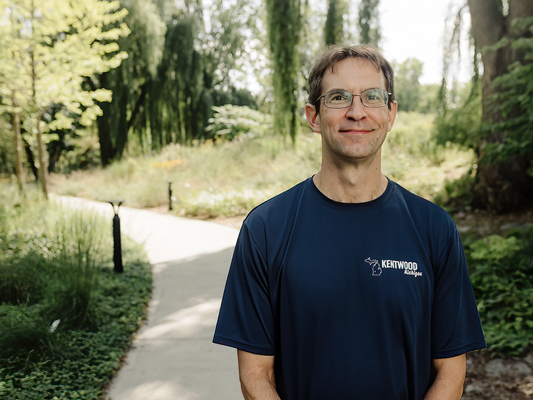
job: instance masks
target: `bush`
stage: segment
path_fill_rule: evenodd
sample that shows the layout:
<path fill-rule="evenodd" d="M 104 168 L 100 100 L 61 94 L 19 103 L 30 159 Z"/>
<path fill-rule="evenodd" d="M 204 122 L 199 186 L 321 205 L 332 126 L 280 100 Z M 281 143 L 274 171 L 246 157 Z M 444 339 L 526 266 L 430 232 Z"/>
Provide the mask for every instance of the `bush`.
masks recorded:
<path fill-rule="evenodd" d="M 479 310 L 489 350 L 495 354 L 519 355 L 525 353 L 530 347 L 533 342 L 533 283 L 530 277 L 533 273 L 533 227 L 526 232 L 514 231 L 506 237 L 495 235 L 474 242 L 467 247 L 467 254 L 472 282 L 478 303 Z"/>
<path fill-rule="evenodd" d="M 270 116 L 259 111 L 254 110 L 245 106 L 223 105 L 225 106 L 213 107 L 216 115 L 208 120 L 209 124 L 205 131 L 218 140 L 231 140 L 242 136 L 251 137 L 262 136 L 272 123 Z"/>

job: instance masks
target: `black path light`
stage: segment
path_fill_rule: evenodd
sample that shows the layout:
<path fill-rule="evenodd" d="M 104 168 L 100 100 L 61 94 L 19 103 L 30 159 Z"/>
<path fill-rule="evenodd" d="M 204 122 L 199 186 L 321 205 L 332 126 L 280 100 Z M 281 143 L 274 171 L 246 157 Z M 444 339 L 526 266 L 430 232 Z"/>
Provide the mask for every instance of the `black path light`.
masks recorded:
<path fill-rule="evenodd" d="M 173 210 L 172 205 L 173 196 L 172 195 L 172 181 L 168 181 L 168 192 L 169 206 L 168 210 L 171 211 Z"/>
<path fill-rule="evenodd" d="M 121 244 L 121 238 L 120 219 L 118 214 L 119 208 L 123 202 L 122 200 L 111 200 L 107 202 L 112 205 L 114 213 L 113 222 L 113 229 L 114 251 L 113 257 L 114 265 L 114 271 L 118 273 L 122 273 L 123 271 L 122 255 Z"/>

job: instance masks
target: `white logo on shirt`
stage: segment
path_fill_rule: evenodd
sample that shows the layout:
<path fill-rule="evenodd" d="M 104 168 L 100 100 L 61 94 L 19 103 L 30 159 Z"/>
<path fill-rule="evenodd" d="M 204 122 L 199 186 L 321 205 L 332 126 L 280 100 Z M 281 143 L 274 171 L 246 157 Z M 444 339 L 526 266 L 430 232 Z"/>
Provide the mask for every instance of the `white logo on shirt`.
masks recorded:
<path fill-rule="evenodd" d="M 382 269 L 380 265 L 378 260 L 371 259 L 370 257 L 366 259 L 365 262 L 369 263 L 372 267 L 372 276 L 380 276 L 382 273 Z"/>
<path fill-rule="evenodd" d="M 386 269 L 403 270 L 405 275 L 409 275 L 414 277 L 418 277 L 422 276 L 422 272 L 418 270 L 418 264 L 415 262 L 406 261 L 388 260 L 382 260 L 381 263 L 377 260 L 368 257 L 365 261 L 372 266 L 372 276 L 380 276 L 385 268 Z"/>

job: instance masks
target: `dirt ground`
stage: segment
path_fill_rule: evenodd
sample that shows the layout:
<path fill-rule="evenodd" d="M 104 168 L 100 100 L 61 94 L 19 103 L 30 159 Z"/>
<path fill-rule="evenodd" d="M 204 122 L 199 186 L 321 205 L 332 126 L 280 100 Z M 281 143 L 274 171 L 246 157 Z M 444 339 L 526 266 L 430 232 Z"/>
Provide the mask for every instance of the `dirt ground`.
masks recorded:
<path fill-rule="evenodd" d="M 468 353 L 467 360 L 467 372 L 464 393 L 462 399 L 467 400 L 510 400 L 533 399 L 533 352 L 524 357 L 515 357 L 508 359 L 491 359 L 487 351 Z"/>

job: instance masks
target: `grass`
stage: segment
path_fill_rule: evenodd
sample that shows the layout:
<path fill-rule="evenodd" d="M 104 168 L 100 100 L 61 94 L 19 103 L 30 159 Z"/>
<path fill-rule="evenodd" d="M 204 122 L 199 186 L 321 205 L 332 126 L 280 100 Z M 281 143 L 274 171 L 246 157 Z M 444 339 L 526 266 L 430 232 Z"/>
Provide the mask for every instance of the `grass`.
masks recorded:
<path fill-rule="evenodd" d="M 24 196 L 20 196 L 14 186 L 1 185 L 0 197 L 0 399 L 98 399 L 118 368 L 136 330 L 142 322 L 151 291 L 151 271 L 143 251 L 127 237 L 123 237 L 125 273 L 114 274 L 111 263 L 112 243 L 109 222 L 87 212 L 73 212 L 54 203 L 43 201 L 37 191 L 28 190 Z"/>
<path fill-rule="evenodd" d="M 269 135 L 244 140 L 214 144 L 210 142 L 192 147 L 174 145 L 168 146 L 159 154 L 122 160 L 104 169 L 75 172 L 68 176 L 52 175 L 52 189 L 56 194 L 70 195 L 99 200 L 117 198 L 124 199 L 126 205 L 142 208 L 156 207 L 168 204 L 168 181 L 172 181 L 173 194 L 176 198 L 174 207 L 179 215 L 207 218 L 221 216 L 228 217 L 245 214 L 256 205 L 312 175 L 320 169 L 321 147 L 320 137 L 303 128 L 294 148 L 287 139 Z M 399 112 L 395 127 L 390 133 L 383 150 L 383 171 L 392 179 L 418 194 L 431 199 L 443 188 L 447 180 L 460 176 L 471 167 L 473 155 L 457 148 L 436 146 L 431 138 L 433 115 Z"/>

